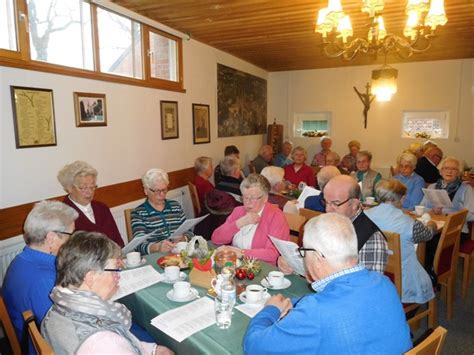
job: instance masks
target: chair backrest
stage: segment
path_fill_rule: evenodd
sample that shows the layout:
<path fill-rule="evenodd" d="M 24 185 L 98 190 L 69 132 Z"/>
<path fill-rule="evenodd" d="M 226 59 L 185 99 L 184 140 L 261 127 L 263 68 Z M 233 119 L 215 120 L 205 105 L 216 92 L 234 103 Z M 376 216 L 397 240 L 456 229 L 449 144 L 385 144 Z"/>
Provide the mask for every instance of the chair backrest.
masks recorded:
<path fill-rule="evenodd" d="M 299 211 L 299 213 L 300 215 L 305 217 L 307 222 L 308 221 L 311 219 L 311 218 L 316 217 L 322 214 L 322 212 L 316 211 L 309 209 L 304 208 L 300 208 Z"/>
<path fill-rule="evenodd" d="M 441 354 L 441 351 L 447 334 L 447 330 L 441 326 L 437 326 L 434 330 L 430 335 L 419 344 L 409 351 L 404 354 L 408 355 L 437 355 Z"/>
<path fill-rule="evenodd" d="M 201 212 L 201 207 L 198 195 L 196 186 L 191 182 L 188 181 L 188 185 L 192 202 L 194 211 L 195 217 L 199 216 Z"/>
<path fill-rule="evenodd" d="M 400 234 L 392 232 L 387 231 L 383 231 L 383 233 L 387 239 L 388 253 L 389 253 L 385 270 L 384 274 L 391 279 L 395 286 L 400 297 L 402 293 L 402 274 L 401 259 L 401 255 Z"/>
<path fill-rule="evenodd" d="M 0 295 L 0 319 L 9 341 L 11 349 L 14 355 L 21 355 L 21 349 L 14 329 L 2 297 Z"/>
<path fill-rule="evenodd" d="M 124 210 L 125 224 L 127 232 L 127 238 L 129 242 L 133 239 L 133 233 L 131 223 L 131 215 L 132 209 L 126 209 Z"/>
<path fill-rule="evenodd" d="M 291 240 L 300 245 L 302 244 L 303 233 L 304 229 L 304 224 L 306 223 L 306 219 L 305 217 L 298 214 L 288 213 L 284 212 L 285 217 L 289 226 L 290 232 L 294 232 L 291 236 Z M 297 235 L 292 235 L 295 234 Z"/>
<path fill-rule="evenodd" d="M 41 335 L 37 327 L 33 314 L 31 310 L 26 310 L 28 311 L 23 312 L 23 316 L 24 320 L 27 325 L 28 329 L 28 333 L 30 336 L 34 347 L 38 355 L 55 355 L 51 347 Z"/>
<path fill-rule="evenodd" d="M 441 236 L 436 251 L 433 264 L 434 271 L 438 278 L 446 274 L 446 275 L 452 272 L 455 272 L 456 268 L 459 250 L 460 236 L 462 229 L 464 225 L 468 210 L 464 209 L 461 211 L 448 215 L 445 225 L 442 231 Z"/>
<path fill-rule="evenodd" d="M 251 160 L 248 165 L 249 170 L 249 174 L 256 173 L 256 168 L 254 164 L 253 160 Z"/>

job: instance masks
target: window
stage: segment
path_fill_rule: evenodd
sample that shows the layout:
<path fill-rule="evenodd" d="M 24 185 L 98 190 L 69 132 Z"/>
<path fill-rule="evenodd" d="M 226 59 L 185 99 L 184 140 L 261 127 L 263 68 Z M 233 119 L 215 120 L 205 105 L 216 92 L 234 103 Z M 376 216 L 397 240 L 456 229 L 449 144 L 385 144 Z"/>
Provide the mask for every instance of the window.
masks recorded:
<path fill-rule="evenodd" d="M 161 31 L 103 7 L 90 0 L 0 0 L 0 65 L 11 66 L 89 78 L 178 91 L 183 91 L 182 56 L 182 39 Z"/>
<path fill-rule="evenodd" d="M 16 32 L 15 9 L 15 5 L 14 0 L 0 0 L 0 48 L 13 51 L 18 51 L 18 44 Z"/>
<path fill-rule="evenodd" d="M 312 113 L 298 113 L 294 115 L 294 137 L 319 137 L 330 134 L 331 112 L 314 112 Z"/>
<path fill-rule="evenodd" d="M 403 111 L 402 134 L 402 138 L 448 138 L 449 134 L 449 112 L 445 111 L 421 112 Z"/>

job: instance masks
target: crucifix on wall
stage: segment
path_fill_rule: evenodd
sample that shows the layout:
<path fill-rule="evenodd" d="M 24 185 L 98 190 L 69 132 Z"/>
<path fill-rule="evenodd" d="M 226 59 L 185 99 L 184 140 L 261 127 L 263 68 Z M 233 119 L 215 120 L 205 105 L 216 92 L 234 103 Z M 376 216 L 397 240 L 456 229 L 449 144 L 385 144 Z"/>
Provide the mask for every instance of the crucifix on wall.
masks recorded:
<path fill-rule="evenodd" d="M 353 87 L 362 102 L 364 106 L 363 114 L 364 116 L 364 127 L 366 130 L 367 126 L 367 122 L 368 112 L 370 108 L 371 103 L 372 103 L 376 96 L 372 94 L 371 93 L 371 86 L 368 82 L 366 85 L 366 93 L 362 93 L 358 91 L 356 87 Z"/>

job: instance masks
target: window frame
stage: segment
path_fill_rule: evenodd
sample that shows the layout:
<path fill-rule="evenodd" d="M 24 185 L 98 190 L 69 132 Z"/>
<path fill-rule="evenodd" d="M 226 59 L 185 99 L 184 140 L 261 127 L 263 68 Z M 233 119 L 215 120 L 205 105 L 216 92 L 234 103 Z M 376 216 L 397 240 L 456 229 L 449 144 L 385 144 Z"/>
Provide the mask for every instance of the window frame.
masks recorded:
<path fill-rule="evenodd" d="M 327 127 L 326 136 L 330 136 L 332 128 L 332 111 L 311 111 L 309 112 L 299 112 L 293 114 L 293 128 L 292 132 L 294 138 L 315 138 L 310 136 L 304 136 L 303 125 L 303 121 L 327 121 Z M 321 119 L 317 119 L 319 115 Z"/>
<path fill-rule="evenodd" d="M 405 128 L 407 121 L 411 118 L 424 120 L 437 119 L 441 122 L 441 136 L 435 136 L 431 135 L 430 138 L 435 139 L 449 139 L 450 129 L 450 112 L 446 110 L 423 110 L 419 111 L 411 110 L 402 110 L 401 129 L 401 138 L 406 138 L 410 139 L 419 138 L 426 138 L 426 137 L 407 134 Z M 421 132 L 424 133 L 429 133 L 427 132 Z"/>
<path fill-rule="evenodd" d="M 77 68 L 33 60 L 31 59 L 29 37 L 26 27 L 29 26 L 28 19 L 28 12 L 26 0 L 14 0 L 15 4 L 15 13 L 18 47 L 18 51 L 13 51 L 5 49 L 0 49 L 0 66 L 12 67 L 31 70 L 104 81 L 161 89 L 185 93 L 184 86 L 183 61 L 183 51 L 182 38 L 167 33 L 128 16 L 96 4 L 90 1 L 91 12 L 92 40 L 94 69 L 90 70 Z M 97 8 L 99 8 L 126 17 L 140 24 L 141 28 L 143 78 L 141 79 L 100 72 L 99 41 L 97 15 Z M 172 39 L 177 42 L 177 55 L 178 81 L 175 82 L 161 79 L 151 78 L 148 54 L 149 45 L 148 40 L 150 30 L 161 35 Z"/>

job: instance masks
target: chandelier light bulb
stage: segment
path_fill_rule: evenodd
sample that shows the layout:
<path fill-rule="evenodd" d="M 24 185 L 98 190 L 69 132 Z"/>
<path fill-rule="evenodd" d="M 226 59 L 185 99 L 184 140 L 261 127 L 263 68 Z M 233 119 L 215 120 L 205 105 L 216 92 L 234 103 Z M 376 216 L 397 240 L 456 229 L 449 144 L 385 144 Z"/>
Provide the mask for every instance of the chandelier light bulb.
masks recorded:
<path fill-rule="evenodd" d="M 339 22 L 337 30 L 339 33 L 338 37 L 342 37 L 343 43 L 347 43 L 347 38 L 353 35 L 353 30 L 351 24 L 350 17 L 346 15 Z"/>
<path fill-rule="evenodd" d="M 375 17 L 376 13 L 381 13 L 384 7 L 384 0 L 363 0 L 363 4 L 361 10 L 361 11 L 369 14 L 369 17 Z"/>
<path fill-rule="evenodd" d="M 432 0 L 430 8 L 425 20 L 425 24 L 426 26 L 430 26 L 432 30 L 435 30 L 437 26 L 441 26 L 446 24 L 447 22 L 447 18 L 445 13 L 444 4 L 444 0 Z"/>

